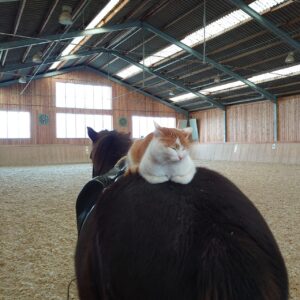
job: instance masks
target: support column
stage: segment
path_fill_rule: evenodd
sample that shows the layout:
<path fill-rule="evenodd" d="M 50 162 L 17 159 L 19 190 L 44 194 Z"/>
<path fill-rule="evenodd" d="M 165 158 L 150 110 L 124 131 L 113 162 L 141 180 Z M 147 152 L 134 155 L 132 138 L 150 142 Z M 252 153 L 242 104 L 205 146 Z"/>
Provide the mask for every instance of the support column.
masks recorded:
<path fill-rule="evenodd" d="M 277 143 L 278 141 L 278 104 L 277 97 L 276 99 L 273 103 L 273 113 L 274 115 L 273 120 L 273 124 L 274 138 L 273 136 L 274 143 Z"/>
<path fill-rule="evenodd" d="M 223 113 L 224 117 L 224 135 L 223 142 L 226 143 L 227 141 L 227 113 L 226 106 Z"/>

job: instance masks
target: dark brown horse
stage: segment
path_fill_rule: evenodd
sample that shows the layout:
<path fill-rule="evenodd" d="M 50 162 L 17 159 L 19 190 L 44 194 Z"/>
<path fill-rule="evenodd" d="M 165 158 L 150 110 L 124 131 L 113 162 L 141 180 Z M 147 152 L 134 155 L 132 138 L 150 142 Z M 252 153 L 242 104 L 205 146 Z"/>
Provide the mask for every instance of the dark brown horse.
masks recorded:
<path fill-rule="evenodd" d="M 91 128 L 87 126 L 88 134 L 93 144 L 90 156 L 93 164 L 93 177 L 105 174 L 107 172 L 114 166 L 121 157 L 126 155 L 131 145 L 132 141 L 129 134 L 121 133 L 114 130 L 112 131 L 105 130 L 98 132 L 95 131 Z"/>
<path fill-rule="evenodd" d="M 98 132 L 87 126 L 88 134 L 93 143 L 90 157 L 93 164 L 93 179 L 86 184 L 78 196 L 76 203 L 76 207 L 77 227 L 79 232 L 87 216 L 96 202 L 103 189 L 113 182 L 123 171 L 124 165 L 115 166 L 120 158 L 126 155 L 132 142 L 129 134 L 120 133 L 116 131 L 111 131 L 105 130 Z M 102 175 L 107 174 L 106 177 Z"/>
<path fill-rule="evenodd" d="M 203 168 L 198 168 L 195 176 L 190 184 L 184 185 L 168 182 L 160 184 L 150 184 L 137 174 L 121 177 L 102 192 L 97 194 L 98 199 L 95 206 L 81 230 L 78 240 L 75 261 L 77 280 L 80 299 L 97 300 L 251 300 L 288 300 L 288 280 L 286 268 L 278 246 L 265 220 L 247 197 L 230 181 L 216 172 Z"/>

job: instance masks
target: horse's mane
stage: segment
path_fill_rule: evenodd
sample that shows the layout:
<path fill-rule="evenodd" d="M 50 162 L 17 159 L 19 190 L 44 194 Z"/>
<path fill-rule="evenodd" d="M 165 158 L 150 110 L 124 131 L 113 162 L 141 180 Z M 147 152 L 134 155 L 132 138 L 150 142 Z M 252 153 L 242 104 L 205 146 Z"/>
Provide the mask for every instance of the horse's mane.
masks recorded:
<path fill-rule="evenodd" d="M 99 132 L 93 140 L 93 146 L 90 157 L 93 163 L 93 176 L 101 175 L 109 171 L 116 163 L 122 156 L 126 155 L 132 143 L 132 141 L 129 134 L 121 133 L 114 130 L 112 131 L 104 130 Z"/>

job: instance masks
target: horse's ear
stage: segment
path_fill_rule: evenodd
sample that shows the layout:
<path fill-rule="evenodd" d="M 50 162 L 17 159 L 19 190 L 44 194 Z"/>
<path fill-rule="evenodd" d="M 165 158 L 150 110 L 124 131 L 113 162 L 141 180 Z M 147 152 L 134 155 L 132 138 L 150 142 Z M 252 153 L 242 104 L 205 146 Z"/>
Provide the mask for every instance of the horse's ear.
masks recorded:
<path fill-rule="evenodd" d="M 98 136 L 97 132 L 92 129 L 91 127 L 87 127 L 87 130 L 89 138 L 94 142 L 96 141 Z"/>

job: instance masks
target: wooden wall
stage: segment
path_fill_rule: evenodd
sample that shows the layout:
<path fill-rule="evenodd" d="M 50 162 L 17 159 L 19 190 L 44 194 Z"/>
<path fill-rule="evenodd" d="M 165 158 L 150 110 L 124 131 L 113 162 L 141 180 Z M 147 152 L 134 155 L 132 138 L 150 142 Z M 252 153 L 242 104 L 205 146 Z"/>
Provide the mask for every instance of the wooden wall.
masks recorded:
<path fill-rule="evenodd" d="M 232 143 L 273 143 L 273 119 L 274 117 L 273 104 L 269 101 L 260 102 L 230 106 L 226 108 L 227 114 L 227 142 Z M 278 142 L 285 143 L 300 143 L 300 95 L 279 98 L 278 103 Z M 224 139 L 224 113 L 218 109 L 214 109 L 191 113 L 191 117 L 196 118 L 198 122 L 199 137 L 200 143 L 222 143 Z"/>
<path fill-rule="evenodd" d="M 21 84 L 0 88 L 0 109 L 17 110 L 29 111 L 31 114 L 31 139 L 18 139 L 0 140 L 0 144 L 12 144 L 16 145 L 29 144 L 33 145 L 50 144 L 66 144 L 87 145 L 90 143 L 88 139 L 56 139 L 56 130 L 55 115 L 57 112 L 98 113 L 100 114 L 105 113 L 112 114 L 114 123 L 113 125 L 114 129 L 125 132 L 131 132 L 131 115 L 168 116 L 175 117 L 179 115 L 170 108 L 136 92 L 130 90 L 101 76 L 92 72 L 82 71 L 77 71 L 49 78 L 32 81 L 24 94 L 20 95 L 20 91 L 25 87 Z M 78 83 L 95 84 L 102 84 L 112 86 L 113 100 L 113 110 L 109 111 L 95 110 L 55 108 L 55 84 L 57 81 Z M 39 114 L 49 114 L 49 125 L 38 125 L 38 119 Z M 120 116 L 128 118 L 127 127 L 120 127 L 118 121 Z"/>
<path fill-rule="evenodd" d="M 90 113 L 109 114 L 113 115 L 114 129 L 125 132 L 130 132 L 132 127 L 131 120 L 131 115 L 152 116 L 169 116 L 184 120 L 184 116 L 175 113 L 172 109 L 138 93 L 124 87 L 92 72 L 84 71 L 77 71 L 53 77 L 33 81 L 23 95 L 19 95 L 25 85 L 18 84 L 0 89 L 0 109 L 8 110 L 27 111 L 31 113 L 31 139 L 0 139 L 0 165 L 27 165 L 84 162 L 89 162 L 90 143 L 89 139 L 57 139 L 55 118 L 56 112 Z M 193 152 L 195 159 L 209 159 L 259 161 L 293 163 L 298 162 L 300 135 L 300 95 L 281 98 L 278 101 L 278 140 L 280 147 L 273 147 L 273 104 L 269 101 L 260 102 L 230 106 L 226 107 L 227 117 L 227 143 L 223 145 L 224 139 L 224 112 L 218 109 L 194 112 L 189 116 L 198 120 L 200 142 Z M 111 85 L 113 94 L 113 107 L 111 111 L 55 108 L 55 85 L 56 81 L 78 83 Z M 39 125 L 38 120 L 39 114 L 48 114 L 50 118 L 50 125 Z M 127 127 L 120 127 L 118 121 L 120 117 L 126 117 L 128 121 Z"/>
<path fill-rule="evenodd" d="M 218 109 L 211 109 L 209 110 L 205 110 L 197 112 L 193 112 L 191 115 L 192 118 L 196 118 L 198 126 L 199 138 L 200 143 L 214 143 L 223 142 L 224 138 L 224 114 L 222 110 Z"/>
<path fill-rule="evenodd" d="M 279 129 L 278 135 L 281 142 L 300 142 L 300 94 L 295 96 L 291 96 L 283 98 L 279 101 L 278 113 L 279 125 L 278 127 Z"/>

